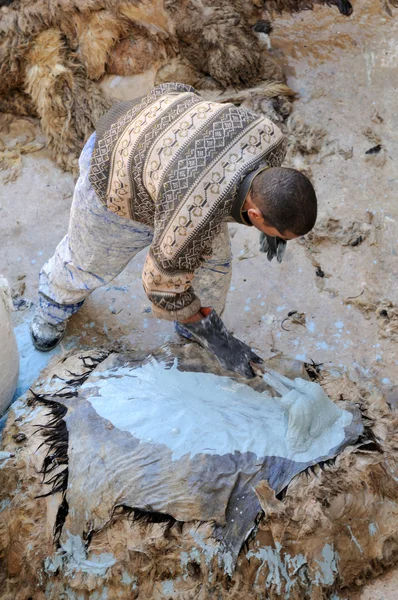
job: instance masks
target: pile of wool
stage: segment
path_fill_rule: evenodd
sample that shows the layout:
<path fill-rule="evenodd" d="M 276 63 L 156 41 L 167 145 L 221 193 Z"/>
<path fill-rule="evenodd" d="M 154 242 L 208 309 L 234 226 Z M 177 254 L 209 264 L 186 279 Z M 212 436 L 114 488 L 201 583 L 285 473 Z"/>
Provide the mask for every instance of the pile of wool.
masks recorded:
<path fill-rule="evenodd" d="M 252 0 L 245 2 L 238 0 L 154 0 L 88 0 L 84 2 L 77 0 L 1 0 L 0 5 L 0 111 L 39 117 L 55 160 L 60 167 L 76 173 L 78 156 L 85 140 L 109 105 L 97 83 L 106 73 L 121 76 L 148 76 L 153 84 L 173 80 L 222 92 L 226 89 L 238 90 L 264 83 L 284 84 L 282 69 L 270 56 L 261 31 L 254 25 L 265 20 L 268 13 L 308 9 L 317 3 L 337 5 L 341 12 L 349 14 L 350 3 L 344 0 Z M 284 119 L 290 111 L 291 92 L 287 86 L 276 86 L 273 93 L 270 85 L 265 98 L 262 90 L 254 99 L 255 108 L 270 116 L 281 115 Z"/>

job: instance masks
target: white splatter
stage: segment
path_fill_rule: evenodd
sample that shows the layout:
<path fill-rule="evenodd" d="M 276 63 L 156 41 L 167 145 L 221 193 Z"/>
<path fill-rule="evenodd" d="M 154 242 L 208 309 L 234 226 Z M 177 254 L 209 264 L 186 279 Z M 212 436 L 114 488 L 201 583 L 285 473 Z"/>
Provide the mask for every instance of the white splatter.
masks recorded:
<path fill-rule="evenodd" d="M 71 575 L 78 571 L 104 577 L 108 569 L 116 563 L 116 559 L 111 553 L 105 553 L 97 554 L 93 553 L 87 554 L 83 541 L 80 536 L 74 535 L 67 531 L 68 538 L 67 541 L 61 544 L 61 549 L 52 557 L 47 557 L 44 564 L 44 570 L 48 573 L 52 573 L 56 572 L 58 568 L 62 568 L 67 575 Z"/>
<path fill-rule="evenodd" d="M 162 590 L 165 595 L 174 593 L 174 581 L 172 580 L 167 580 L 162 582 Z"/>
<path fill-rule="evenodd" d="M 370 536 L 373 537 L 375 536 L 378 530 L 378 526 L 377 523 L 370 522 L 368 527 Z"/>
<path fill-rule="evenodd" d="M 335 579 L 335 577 L 338 571 L 337 564 L 338 555 L 335 553 L 332 545 L 326 544 L 322 551 L 322 561 L 316 561 L 320 567 L 320 571 L 316 572 L 315 581 L 318 584 L 332 585 Z"/>
<path fill-rule="evenodd" d="M 288 400 L 289 407 L 285 408 L 280 398 L 272 398 L 266 393 L 261 394 L 244 384 L 239 383 L 227 377 L 221 377 L 207 373 L 182 372 L 177 369 L 176 364 L 168 370 L 164 364 L 154 361 L 139 368 L 121 367 L 91 378 L 82 386 L 83 390 L 91 390 L 86 396 L 98 414 L 122 431 L 127 431 L 142 441 L 154 440 L 171 448 L 173 461 L 186 455 L 211 454 L 223 455 L 236 452 L 253 452 L 257 457 L 277 456 L 301 462 L 309 462 L 328 453 L 330 449 L 339 445 L 345 437 L 345 429 L 352 421 L 351 413 L 333 407 L 339 411 L 339 416 L 332 425 L 317 436 L 310 437 L 305 451 L 300 451 L 290 446 L 287 440 L 291 393 Z M 308 431 L 313 430 L 311 421 Z M 295 387 L 295 382 L 291 382 L 291 388 Z M 178 435 L 171 432 L 178 429 Z"/>
<path fill-rule="evenodd" d="M 353 533 L 351 528 L 348 524 L 347 527 L 348 531 L 349 530 L 351 537 L 352 540 L 359 550 L 362 555 L 363 551 L 357 539 Z"/>
<path fill-rule="evenodd" d="M 292 589 L 297 581 L 296 573 L 306 564 L 306 560 L 303 555 L 299 555 L 292 557 L 285 553 L 282 558 L 280 551 L 282 546 L 277 542 L 275 548 L 269 547 L 262 547 L 255 550 L 250 550 L 246 555 L 247 559 L 256 558 L 261 561 L 261 565 L 257 570 L 255 585 L 257 585 L 259 578 L 265 565 L 269 571 L 266 580 L 265 585 L 267 589 L 275 585 L 278 595 L 284 590 L 284 598 L 288 600 Z"/>

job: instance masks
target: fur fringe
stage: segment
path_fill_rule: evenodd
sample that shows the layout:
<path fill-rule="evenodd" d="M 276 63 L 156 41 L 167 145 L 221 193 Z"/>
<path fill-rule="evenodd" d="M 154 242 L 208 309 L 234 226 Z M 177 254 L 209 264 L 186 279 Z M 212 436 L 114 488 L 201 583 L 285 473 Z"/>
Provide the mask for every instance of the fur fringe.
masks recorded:
<path fill-rule="evenodd" d="M 39 448 L 45 445 L 47 448 L 47 454 L 43 462 L 41 470 L 43 484 L 51 486 L 51 490 L 38 496 L 39 497 L 46 497 L 58 493 L 62 493 L 62 500 L 57 512 L 53 533 L 54 543 L 57 548 L 59 545 L 59 541 L 63 526 L 68 513 L 68 505 L 66 497 L 66 493 L 68 485 L 68 465 L 69 461 L 68 454 L 68 444 L 69 436 L 65 421 L 63 419 L 67 411 L 66 407 L 60 403 L 52 399 L 47 398 L 43 395 L 37 394 L 31 390 L 34 403 L 48 406 L 50 410 L 47 414 L 49 418 L 48 422 L 44 425 L 37 426 L 38 431 L 44 439 Z"/>
<path fill-rule="evenodd" d="M 40 404 L 49 407 L 47 415 L 50 419 L 44 424 L 36 426 L 39 434 L 44 438 L 39 447 L 46 446 L 47 452 L 40 471 L 42 475 L 42 484 L 51 486 L 51 490 L 36 497 L 40 498 L 61 493 L 62 499 L 57 512 L 53 533 L 54 545 L 59 548 L 59 541 L 69 508 L 66 496 L 69 473 L 68 469 L 69 459 L 68 454 L 69 434 L 64 418 L 68 410 L 62 402 L 63 398 L 72 398 L 78 395 L 76 388 L 82 385 L 98 365 L 110 354 L 104 351 L 95 356 L 85 355 L 79 357 L 82 365 L 86 370 L 79 373 L 67 372 L 71 378 L 61 380 L 66 384 L 55 394 L 49 395 L 39 394 L 30 389 L 32 395 L 31 404 Z"/>
<path fill-rule="evenodd" d="M 0 109 L 39 117 L 55 160 L 60 167 L 77 174 L 77 158 L 86 139 L 95 128 L 96 120 L 110 107 L 95 82 L 107 72 L 124 75 L 132 75 L 150 68 L 160 70 L 174 60 L 185 62 L 185 69 L 175 69 L 174 73 L 198 82 L 206 76 L 222 88 L 253 86 L 264 80 L 282 86 L 277 96 L 283 99 L 273 109 L 275 113 L 286 105 L 290 95 L 283 86 L 283 75 L 280 68 L 266 53 L 252 26 L 263 18 L 264 5 L 263 1 L 247 2 L 240 0 L 139 0 L 84 0 L 58 0 L 51 2 L 44 0 L 2 0 L 0 25 Z M 296 11 L 312 7 L 313 0 L 267 0 L 265 8 L 271 11 Z M 346 0 L 332 0 L 340 7 L 349 4 Z M 385 0 L 393 4 L 398 0 Z"/>

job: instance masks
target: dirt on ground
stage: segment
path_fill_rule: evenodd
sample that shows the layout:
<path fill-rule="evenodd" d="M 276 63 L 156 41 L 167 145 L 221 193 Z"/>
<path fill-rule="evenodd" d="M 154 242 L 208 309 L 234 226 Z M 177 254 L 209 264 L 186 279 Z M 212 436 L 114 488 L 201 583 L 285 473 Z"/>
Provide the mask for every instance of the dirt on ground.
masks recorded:
<path fill-rule="evenodd" d="M 398 75 L 398 15 L 392 19 L 372 0 L 356 1 L 353 17 L 345 18 L 333 10 L 322 9 L 276 19 L 272 36 L 272 53 L 283 65 L 288 75 L 288 84 L 299 93 L 293 115 L 313 128 L 324 131 L 314 150 L 311 146 L 295 147 L 291 139 L 290 163 L 310 174 L 315 184 L 320 206 L 320 217 L 316 231 L 305 239 L 289 242 L 283 264 L 269 263 L 259 251 L 257 232 L 237 225 L 230 226 L 234 256 L 233 277 L 224 317 L 227 327 L 267 358 L 280 352 L 310 362 L 321 363 L 357 378 L 371 378 L 387 393 L 393 406 L 398 404 L 397 279 L 398 206 L 395 198 L 397 182 L 398 120 L 396 94 Z M 21 118 L 1 134 L 2 142 L 15 141 L 14 163 L 8 165 L 6 156 L 0 164 L 6 171 L 0 173 L 0 235 L 2 250 L 0 269 L 13 286 L 16 311 L 13 316 L 22 354 L 20 392 L 31 382 L 50 357 L 33 352 L 27 330 L 32 305 L 36 300 L 39 269 L 66 232 L 74 182 L 71 175 L 61 172 L 51 160 L 48 152 L 40 147 L 44 140 L 35 120 Z M 96 291 L 72 320 L 60 352 L 77 345 L 99 346 L 105 344 L 118 348 L 137 347 L 148 350 L 175 336 L 172 324 L 153 317 L 141 283 L 142 253 L 109 285 Z M 398 573 L 390 572 L 360 593 L 346 596 L 352 600 L 393 600 L 397 597 Z M 9 175 L 10 167 L 19 172 L 16 177 Z"/>

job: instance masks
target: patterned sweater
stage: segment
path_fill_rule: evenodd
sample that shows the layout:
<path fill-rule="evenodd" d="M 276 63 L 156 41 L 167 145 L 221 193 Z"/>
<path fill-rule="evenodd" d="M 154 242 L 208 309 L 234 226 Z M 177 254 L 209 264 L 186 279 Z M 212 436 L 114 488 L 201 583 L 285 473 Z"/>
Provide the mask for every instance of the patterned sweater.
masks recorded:
<path fill-rule="evenodd" d="M 191 86 L 171 83 L 158 86 L 141 100 L 117 104 L 102 117 L 97 126 L 96 141 L 90 168 L 90 181 L 100 200 L 112 211 L 123 217 L 154 227 L 154 235 L 143 270 L 143 284 L 156 316 L 171 320 L 183 320 L 195 314 L 201 307 L 191 285 L 194 273 L 205 257 L 211 255 L 212 241 L 220 231 L 222 221 L 230 218 L 247 225 L 241 211 L 245 198 L 240 197 L 238 190 L 246 175 L 261 166 L 279 166 L 284 158 L 286 141 L 279 129 L 267 119 L 245 108 L 204 100 Z"/>

